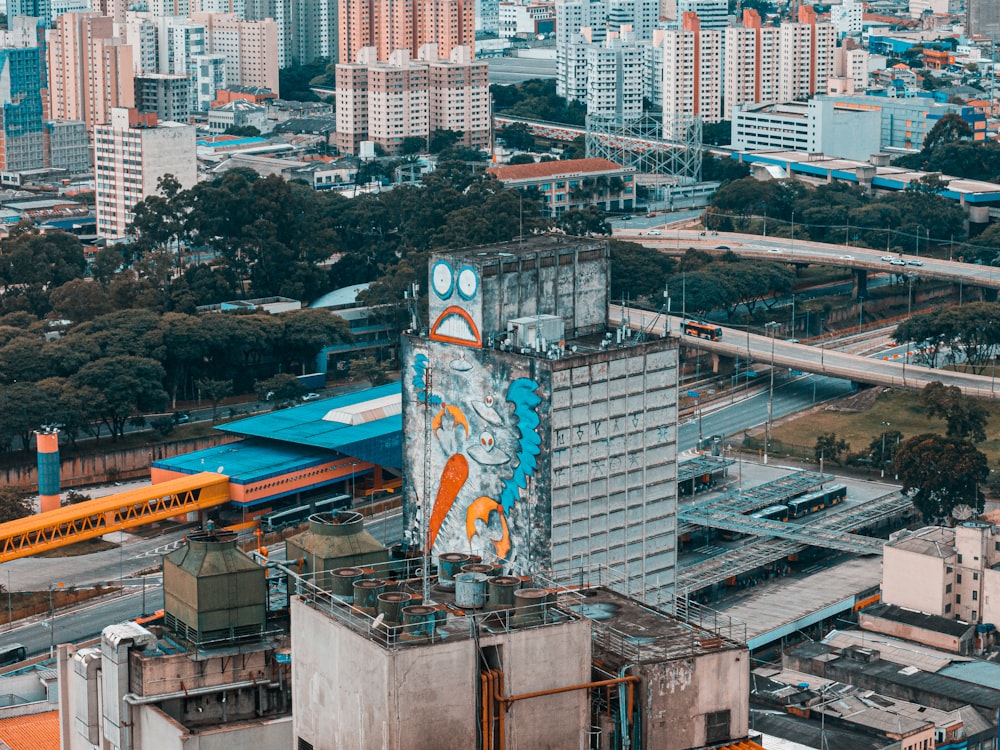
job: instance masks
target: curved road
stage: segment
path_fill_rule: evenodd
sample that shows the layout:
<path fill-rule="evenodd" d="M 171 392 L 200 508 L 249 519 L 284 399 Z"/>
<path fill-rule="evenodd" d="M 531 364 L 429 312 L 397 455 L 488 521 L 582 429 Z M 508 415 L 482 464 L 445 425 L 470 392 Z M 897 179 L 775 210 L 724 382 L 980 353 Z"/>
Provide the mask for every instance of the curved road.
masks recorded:
<path fill-rule="evenodd" d="M 647 247 L 669 251 L 683 252 L 692 247 L 710 253 L 714 250 L 720 252 L 733 251 L 742 257 L 790 263 L 804 263 L 887 273 L 904 273 L 978 287 L 1000 289 L 1000 268 L 910 255 L 899 255 L 873 249 L 757 235 L 721 232 L 717 233 L 663 228 L 660 235 L 649 236 L 648 230 L 614 228 L 613 234 L 618 239 L 637 241 Z M 893 265 L 881 258 L 891 256 L 905 261 L 907 265 Z"/>

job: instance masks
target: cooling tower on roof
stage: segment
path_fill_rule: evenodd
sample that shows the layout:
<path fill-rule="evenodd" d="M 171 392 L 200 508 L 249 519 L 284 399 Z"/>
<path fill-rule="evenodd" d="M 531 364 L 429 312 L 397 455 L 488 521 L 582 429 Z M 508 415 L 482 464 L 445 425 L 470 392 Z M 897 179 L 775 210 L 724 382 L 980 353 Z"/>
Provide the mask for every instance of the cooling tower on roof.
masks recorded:
<path fill-rule="evenodd" d="M 221 647 L 235 642 L 261 639 L 265 631 L 267 587 L 264 570 L 237 548 L 237 536 L 234 532 L 220 531 L 210 525 L 205 529 L 192 533 L 185 545 L 164 557 L 164 625 L 179 638 L 200 647 Z"/>

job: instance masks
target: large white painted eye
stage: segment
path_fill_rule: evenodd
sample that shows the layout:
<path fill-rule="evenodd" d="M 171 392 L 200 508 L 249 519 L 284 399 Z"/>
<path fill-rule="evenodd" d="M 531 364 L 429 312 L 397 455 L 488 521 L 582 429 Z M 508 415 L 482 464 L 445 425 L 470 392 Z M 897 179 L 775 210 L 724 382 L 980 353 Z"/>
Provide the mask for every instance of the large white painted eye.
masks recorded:
<path fill-rule="evenodd" d="M 451 268 L 445 261 L 438 261 L 432 268 L 431 278 L 433 290 L 438 297 L 442 299 L 446 299 L 450 297 L 452 293 L 454 281 L 454 276 Z"/>
<path fill-rule="evenodd" d="M 458 292 L 463 299 L 469 300 L 474 297 L 478 289 L 478 278 L 474 269 L 469 266 L 465 266 L 460 269 L 458 280 Z"/>
<path fill-rule="evenodd" d="M 480 443 L 486 451 L 491 451 L 494 447 L 494 439 L 491 433 L 483 432 L 480 436 Z"/>

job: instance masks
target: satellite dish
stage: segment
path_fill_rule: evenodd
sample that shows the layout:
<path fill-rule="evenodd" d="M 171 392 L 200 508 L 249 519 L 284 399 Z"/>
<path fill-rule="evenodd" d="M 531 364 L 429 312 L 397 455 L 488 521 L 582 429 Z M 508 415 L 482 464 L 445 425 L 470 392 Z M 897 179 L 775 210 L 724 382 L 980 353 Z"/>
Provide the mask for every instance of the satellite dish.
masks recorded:
<path fill-rule="evenodd" d="M 964 521 L 972 517 L 974 513 L 973 508 L 966 504 L 958 504 L 953 509 L 951 514 L 954 519 Z"/>

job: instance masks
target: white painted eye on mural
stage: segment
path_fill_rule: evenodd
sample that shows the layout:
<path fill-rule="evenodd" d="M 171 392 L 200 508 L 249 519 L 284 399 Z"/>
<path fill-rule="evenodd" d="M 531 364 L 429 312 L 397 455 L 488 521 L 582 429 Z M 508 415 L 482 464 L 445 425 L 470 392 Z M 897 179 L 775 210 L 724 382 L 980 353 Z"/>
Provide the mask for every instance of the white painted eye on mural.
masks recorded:
<path fill-rule="evenodd" d="M 484 401 L 487 407 L 493 408 L 494 404 L 494 398 L 492 395 L 488 395 L 484 397 Z"/>
<path fill-rule="evenodd" d="M 480 443 L 483 448 L 487 451 L 491 451 L 495 446 L 494 437 L 488 432 L 483 432 L 480 436 Z"/>
<path fill-rule="evenodd" d="M 478 278 L 474 269 L 469 266 L 463 266 L 459 272 L 457 285 L 459 294 L 464 300 L 471 300 L 475 295 L 478 290 Z"/>
<path fill-rule="evenodd" d="M 445 300 L 451 296 L 454 288 L 454 273 L 451 267 L 445 261 L 439 261 L 433 265 L 431 275 L 432 287 L 435 293 L 440 299 Z"/>

